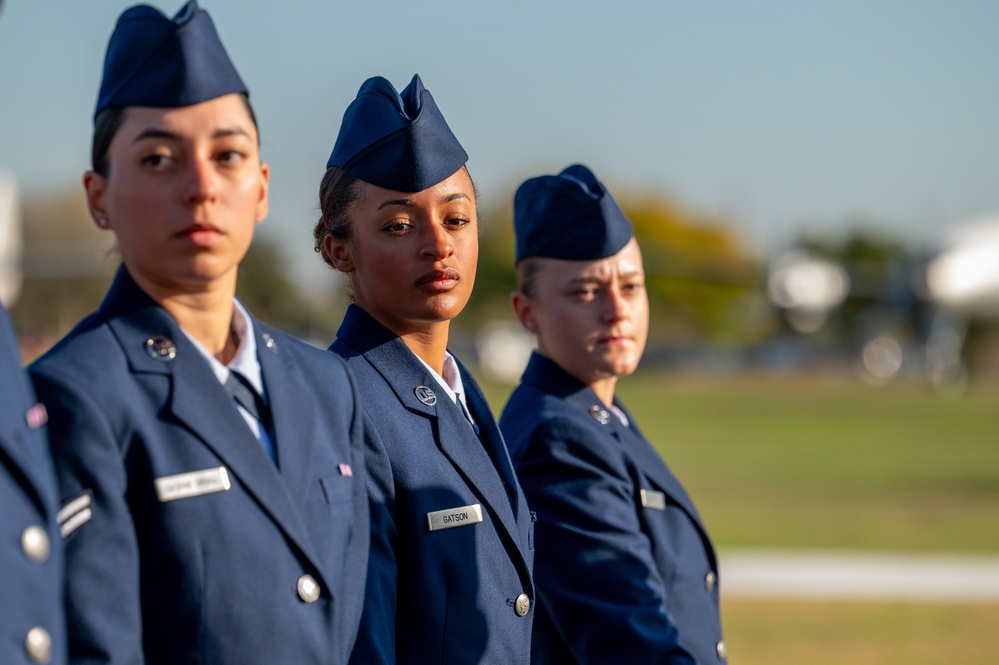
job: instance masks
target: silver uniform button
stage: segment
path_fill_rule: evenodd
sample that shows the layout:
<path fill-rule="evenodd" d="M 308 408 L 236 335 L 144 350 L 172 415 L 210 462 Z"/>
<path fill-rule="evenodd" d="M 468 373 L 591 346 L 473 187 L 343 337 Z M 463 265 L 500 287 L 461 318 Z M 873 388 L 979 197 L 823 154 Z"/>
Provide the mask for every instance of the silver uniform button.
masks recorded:
<path fill-rule="evenodd" d="M 723 639 L 717 643 L 716 648 L 718 659 L 724 661 L 727 656 L 727 649 Z"/>
<path fill-rule="evenodd" d="M 38 627 L 34 627 L 29 630 L 25 639 L 25 648 L 28 655 L 33 662 L 45 664 L 51 662 L 52 658 L 52 640 L 50 635 L 45 629 Z"/>
<path fill-rule="evenodd" d="M 308 574 L 303 574 L 298 580 L 297 585 L 298 595 L 304 602 L 311 603 L 315 602 L 319 599 L 321 592 L 320 587 L 314 578 Z"/>
<path fill-rule="evenodd" d="M 50 541 L 46 532 L 40 527 L 36 525 L 28 526 L 23 532 L 21 539 L 22 549 L 28 558 L 32 561 L 38 563 L 43 563 L 49 558 L 50 552 Z"/>
<path fill-rule="evenodd" d="M 705 588 L 707 592 L 711 592 L 715 587 L 717 581 L 717 577 L 713 571 L 709 571 L 705 577 Z"/>
<path fill-rule="evenodd" d="M 523 617 L 527 615 L 530 609 L 530 598 L 525 594 L 520 594 L 515 601 L 514 609 L 518 617 Z"/>

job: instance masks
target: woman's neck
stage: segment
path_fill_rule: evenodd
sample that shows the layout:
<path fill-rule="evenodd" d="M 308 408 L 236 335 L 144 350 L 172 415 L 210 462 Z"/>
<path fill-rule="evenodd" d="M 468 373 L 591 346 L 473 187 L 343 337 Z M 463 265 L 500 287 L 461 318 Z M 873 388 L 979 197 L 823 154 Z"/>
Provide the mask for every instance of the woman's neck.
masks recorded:
<path fill-rule="evenodd" d="M 444 360 L 448 342 L 449 326 L 449 320 L 432 324 L 426 329 L 418 331 L 412 331 L 401 334 L 397 333 L 405 345 L 441 376 L 443 375 Z"/>
<path fill-rule="evenodd" d="M 608 407 L 613 406 L 617 377 L 608 377 L 610 378 L 601 379 L 590 384 L 589 386 L 603 403 Z"/>
<path fill-rule="evenodd" d="M 154 300 L 170 314 L 185 331 L 195 339 L 212 355 L 225 365 L 230 362 L 238 349 L 239 343 L 232 331 L 232 325 L 235 291 L 235 279 L 218 280 L 190 289 L 179 289 L 174 286 L 164 286 L 156 281 L 133 275 L 139 286 Z"/>

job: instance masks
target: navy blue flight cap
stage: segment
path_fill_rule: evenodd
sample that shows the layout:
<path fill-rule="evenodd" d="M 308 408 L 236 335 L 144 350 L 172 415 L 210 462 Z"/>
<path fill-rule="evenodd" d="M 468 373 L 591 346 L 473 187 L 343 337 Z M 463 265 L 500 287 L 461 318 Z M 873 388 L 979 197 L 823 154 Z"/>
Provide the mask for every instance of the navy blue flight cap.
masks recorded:
<path fill-rule="evenodd" d="M 587 167 L 575 163 L 556 175 L 545 175 L 527 180 L 517 190 L 514 202 L 514 223 L 516 239 L 516 263 L 531 256 L 567 260 L 596 260 L 614 256 L 633 238 L 633 227 L 610 193 Z"/>
<path fill-rule="evenodd" d="M 337 139 L 326 167 L 337 166 L 356 178 L 382 188 L 404 192 L 422 191 L 450 177 L 467 161 L 468 156 L 450 129 L 429 91 L 425 88 L 419 76 L 415 75 L 401 95 L 386 78 L 370 77 L 360 88 L 356 98 L 345 111 Z"/>
<path fill-rule="evenodd" d="M 122 13 L 111 36 L 105 58 L 103 78 L 94 116 L 107 107 L 139 106 L 173 108 L 196 104 L 232 93 L 249 93 L 227 54 L 208 13 L 198 7 L 196 0 L 192 0 L 181 8 L 172 20 L 153 7 L 146 5 L 133 6 Z"/>

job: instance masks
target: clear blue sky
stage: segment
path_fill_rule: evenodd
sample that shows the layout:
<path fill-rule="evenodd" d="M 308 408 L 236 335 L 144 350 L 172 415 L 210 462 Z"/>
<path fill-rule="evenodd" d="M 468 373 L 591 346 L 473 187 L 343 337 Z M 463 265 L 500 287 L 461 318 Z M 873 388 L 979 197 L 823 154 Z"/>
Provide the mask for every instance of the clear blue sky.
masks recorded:
<path fill-rule="evenodd" d="M 874 220 L 894 233 L 922 244 L 937 242 L 948 227 L 999 209 L 999 1 L 866 0 L 642 1 L 467 0 L 457 1 L 203 0 L 250 91 L 262 130 L 264 158 L 272 164 L 272 213 L 260 232 L 282 240 L 290 256 L 315 271 L 299 270 L 300 276 L 319 277 L 321 261 L 311 253 L 310 232 L 316 213 L 316 191 L 343 112 L 365 78 L 383 74 L 400 88 L 418 71 L 470 155 L 469 167 L 487 203 L 508 198 L 522 179 L 582 160 L 616 190 L 659 189 L 702 213 L 723 214 L 761 255 L 779 250 L 803 229 L 847 230 L 859 218 Z M 29 189 L 75 183 L 88 164 L 91 117 L 107 40 L 119 11 L 134 3 L 115 0 L 4 0 L 0 15 L 0 166 Z M 153 2 L 171 16 L 182 1 Z"/>

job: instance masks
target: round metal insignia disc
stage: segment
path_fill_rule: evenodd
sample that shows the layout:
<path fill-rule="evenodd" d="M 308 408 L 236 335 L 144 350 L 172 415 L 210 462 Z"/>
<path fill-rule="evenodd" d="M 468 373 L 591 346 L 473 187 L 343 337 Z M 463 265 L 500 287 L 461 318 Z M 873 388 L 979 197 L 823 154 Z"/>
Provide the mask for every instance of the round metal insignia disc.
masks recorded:
<path fill-rule="evenodd" d="M 419 401 L 428 406 L 434 406 L 437 401 L 437 396 L 433 390 L 425 386 L 422 385 L 415 388 L 414 393 Z"/>
<path fill-rule="evenodd" d="M 176 358 L 176 348 L 172 340 L 161 336 L 146 339 L 145 348 L 149 356 L 155 360 L 166 362 Z"/>

